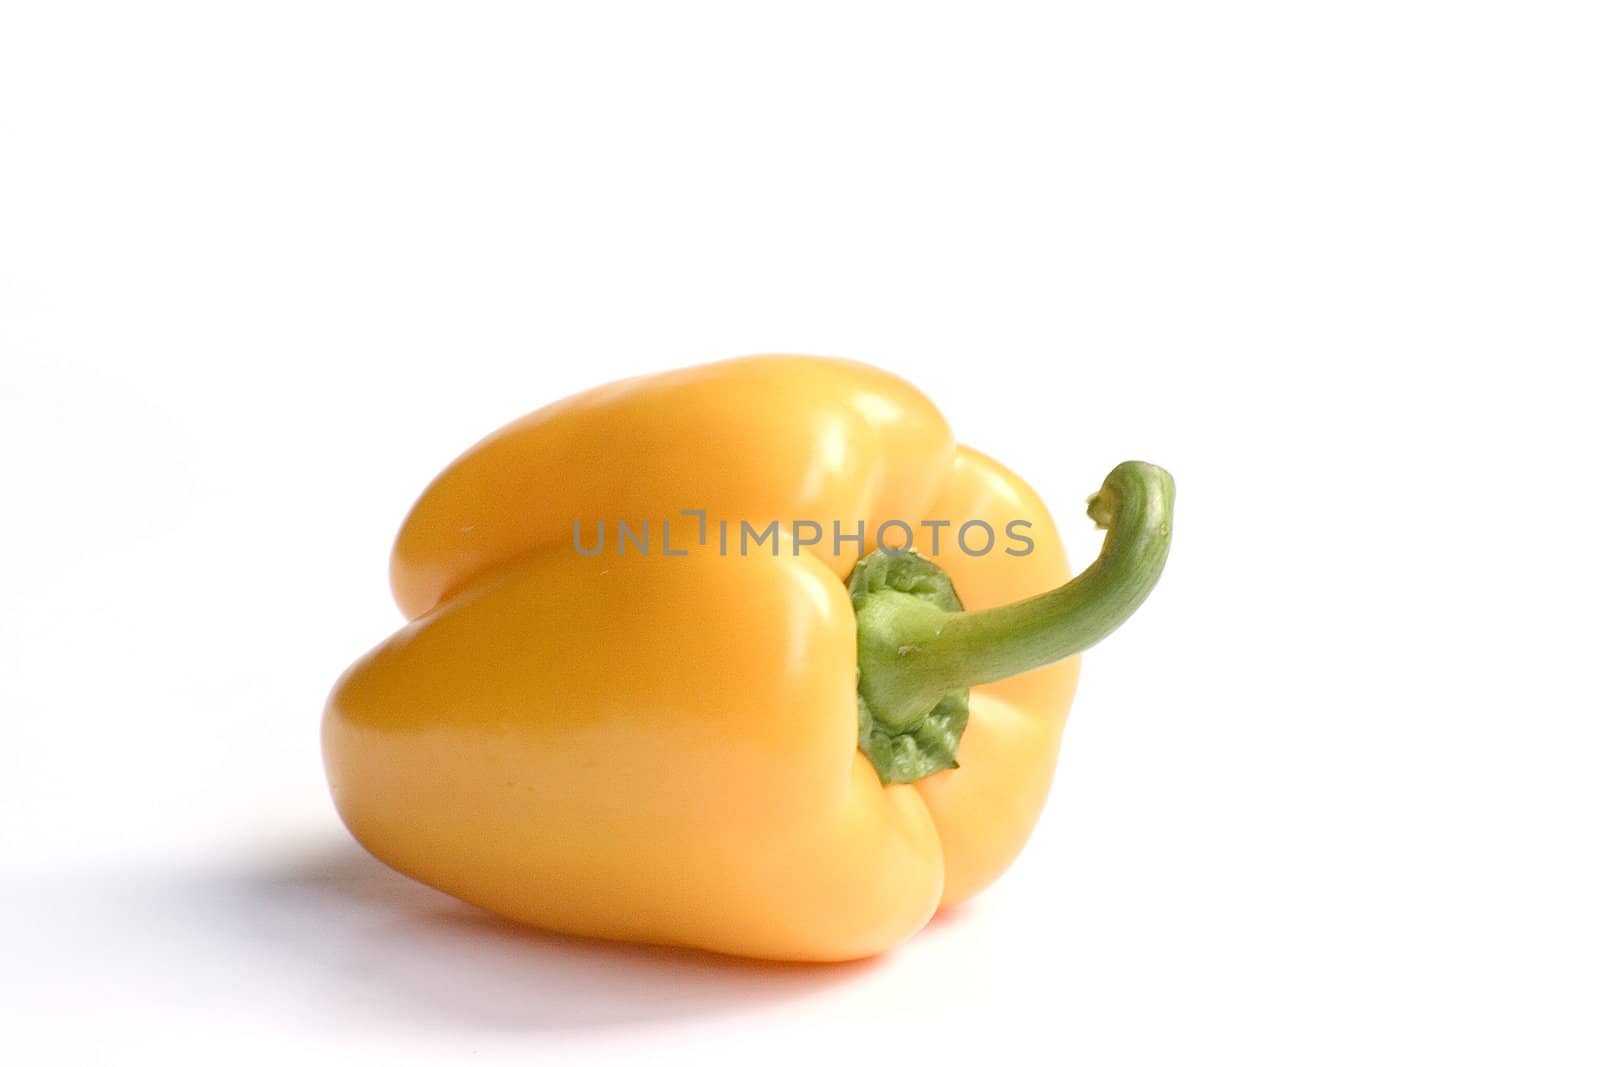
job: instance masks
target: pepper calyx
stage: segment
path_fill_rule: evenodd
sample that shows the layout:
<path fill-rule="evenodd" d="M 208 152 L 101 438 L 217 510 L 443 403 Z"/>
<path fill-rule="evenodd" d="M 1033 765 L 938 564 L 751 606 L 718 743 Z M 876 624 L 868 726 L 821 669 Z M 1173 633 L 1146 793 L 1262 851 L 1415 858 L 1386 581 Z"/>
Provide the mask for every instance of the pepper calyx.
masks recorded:
<path fill-rule="evenodd" d="M 925 622 L 935 635 L 942 620 L 962 611 L 962 605 L 946 572 L 914 550 L 892 555 L 880 549 L 859 560 L 846 585 L 856 612 L 858 653 L 858 742 L 884 784 L 912 782 L 957 765 L 956 752 L 968 719 L 968 690 L 963 688 L 943 693 L 928 693 L 907 708 L 907 703 L 875 698 L 873 679 L 898 673 L 874 668 L 886 662 L 916 657 L 918 621 Z"/>

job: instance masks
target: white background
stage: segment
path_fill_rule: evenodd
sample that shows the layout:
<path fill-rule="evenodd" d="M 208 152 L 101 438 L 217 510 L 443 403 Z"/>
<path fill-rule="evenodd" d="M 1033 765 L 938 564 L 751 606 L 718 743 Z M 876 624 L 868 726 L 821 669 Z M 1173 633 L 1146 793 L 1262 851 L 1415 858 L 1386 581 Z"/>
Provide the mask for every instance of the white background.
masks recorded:
<path fill-rule="evenodd" d="M 1591 4 L 1384 2 L 1047 5 L 5 4 L 0 26 L 0 1054 L 6 1063 L 180 1061 L 584 1063 L 649 1054 L 655 1062 L 993 1062 L 1025 1048 L 1074 1064 L 1593 1063 L 1600 1057 L 1597 814 L 1595 359 L 1600 353 L 1600 41 Z M 1055 790 L 1032 844 L 998 886 L 886 959 L 844 968 L 776 968 L 545 936 L 494 923 L 369 861 L 342 831 L 327 799 L 317 744 L 321 703 L 342 666 L 399 624 L 384 581 L 390 539 L 417 490 L 454 454 L 505 420 L 603 379 L 772 349 L 855 356 L 901 372 L 941 404 L 963 439 L 1009 462 L 1052 502 L 1080 566 L 1098 547 L 1080 501 L 1124 457 L 1164 463 L 1180 484 L 1175 547 L 1165 582 L 1134 623 L 1089 655 Z"/>

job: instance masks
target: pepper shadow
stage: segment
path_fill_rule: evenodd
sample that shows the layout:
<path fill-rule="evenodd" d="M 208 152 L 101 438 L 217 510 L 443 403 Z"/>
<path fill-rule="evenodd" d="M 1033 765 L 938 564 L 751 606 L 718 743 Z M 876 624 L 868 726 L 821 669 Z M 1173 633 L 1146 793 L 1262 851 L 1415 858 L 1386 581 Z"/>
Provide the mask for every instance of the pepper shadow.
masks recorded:
<path fill-rule="evenodd" d="M 429 888 L 387 868 L 353 843 L 329 844 L 287 861 L 193 885 L 199 914 L 279 961 L 304 996 L 296 1009 L 386 1025 L 410 1022 L 432 1027 L 449 1022 L 508 1031 L 584 1029 L 755 1010 L 772 1003 L 812 995 L 854 980 L 879 965 L 877 959 L 843 964 L 791 964 L 747 960 L 691 950 L 615 943 L 548 933 L 509 922 Z"/>

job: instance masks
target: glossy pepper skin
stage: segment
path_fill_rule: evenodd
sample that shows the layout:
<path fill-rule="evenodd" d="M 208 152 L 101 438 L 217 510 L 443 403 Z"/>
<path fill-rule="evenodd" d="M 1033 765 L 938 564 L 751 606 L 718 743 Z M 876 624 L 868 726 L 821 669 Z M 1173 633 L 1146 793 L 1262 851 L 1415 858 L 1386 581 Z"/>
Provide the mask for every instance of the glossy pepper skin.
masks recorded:
<path fill-rule="evenodd" d="M 1069 570 L 1051 517 L 1032 489 L 994 460 L 957 444 L 938 410 L 909 384 L 869 366 L 831 359 L 772 356 L 733 360 L 607 385 L 554 404 L 500 429 L 453 462 L 420 497 L 399 533 L 390 568 L 395 597 L 411 622 L 352 666 L 334 687 L 323 722 L 324 757 L 336 806 L 353 835 L 384 863 L 448 893 L 516 920 L 571 934 L 695 947 L 751 957 L 822 961 L 872 956 L 913 936 L 939 907 L 969 898 L 995 879 L 1021 850 L 1044 804 L 1078 670 L 1077 656 L 972 690 L 958 766 L 909 783 L 885 782 L 858 746 L 857 624 L 845 580 L 882 521 L 901 518 L 917 530 L 916 548 L 946 570 L 967 611 L 1006 605 L 1064 585 Z M 773 519 L 866 524 L 867 544 L 795 546 L 721 555 L 714 532 L 702 546 L 687 508 L 761 527 Z M 574 549 L 574 522 L 587 532 L 621 519 L 671 527 L 673 556 L 607 546 L 593 557 Z M 967 555 L 950 544 L 955 527 L 969 520 L 1030 523 L 1031 553 Z M 923 517 L 952 519 L 935 555 Z"/>

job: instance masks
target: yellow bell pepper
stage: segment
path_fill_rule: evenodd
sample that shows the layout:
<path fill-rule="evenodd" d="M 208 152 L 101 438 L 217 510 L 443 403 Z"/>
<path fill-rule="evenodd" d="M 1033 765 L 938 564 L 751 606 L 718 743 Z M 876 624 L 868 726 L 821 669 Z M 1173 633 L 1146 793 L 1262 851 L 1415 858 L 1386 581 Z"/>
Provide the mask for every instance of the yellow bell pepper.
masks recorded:
<path fill-rule="evenodd" d="M 1029 487 L 996 461 L 958 444 L 933 404 L 905 382 L 869 366 L 829 359 L 771 356 L 734 360 L 607 385 L 549 406 L 498 430 L 455 461 L 425 491 L 400 529 L 390 568 L 395 597 L 411 622 L 344 673 L 327 704 L 322 737 L 332 796 L 348 829 L 375 856 L 410 876 L 509 918 L 564 932 L 787 960 L 840 960 L 874 955 L 914 935 L 940 907 L 967 899 L 994 880 L 1024 845 L 1046 798 L 1082 649 L 1109 633 L 1144 600 L 1166 560 L 1173 490 L 1165 471 L 1139 462 L 1120 465 L 1091 502 L 1090 514 L 1109 530 L 1100 559 L 1073 582 L 1049 512 Z"/>

